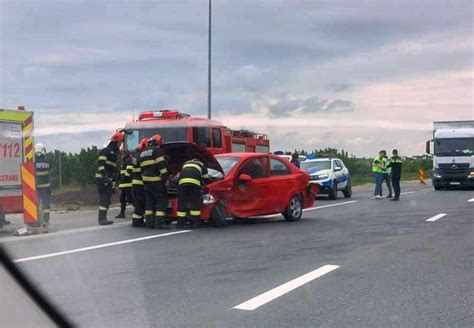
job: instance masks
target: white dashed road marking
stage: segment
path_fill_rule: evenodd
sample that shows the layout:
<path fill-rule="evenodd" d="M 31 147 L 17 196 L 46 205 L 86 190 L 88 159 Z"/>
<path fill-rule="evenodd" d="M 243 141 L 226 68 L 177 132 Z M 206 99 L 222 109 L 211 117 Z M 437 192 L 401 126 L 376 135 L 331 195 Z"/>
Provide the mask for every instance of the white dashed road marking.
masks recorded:
<path fill-rule="evenodd" d="M 325 265 L 317 269 L 301 276 L 266 292 L 253 298 L 234 307 L 232 309 L 247 310 L 249 311 L 254 310 L 263 305 L 270 302 L 275 299 L 288 293 L 295 289 L 304 285 L 310 282 L 315 279 L 320 277 L 340 267 L 336 265 Z"/>
<path fill-rule="evenodd" d="M 474 202 L 474 198 L 470 199 L 469 198 L 468 202 Z"/>
<path fill-rule="evenodd" d="M 426 220 L 426 222 L 432 222 L 436 221 L 441 218 L 447 215 L 446 213 L 441 213 L 439 214 L 438 214 Z"/>
<path fill-rule="evenodd" d="M 191 232 L 191 230 L 181 230 L 183 231 L 178 231 L 167 233 L 137 238 L 131 239 L 115 242 L 80 248 L 67 251 L 58 252 L 36 256 L 28 257 L 15 260 L 16 263 L 31 261 L 36 260 L 53 257 L 82 252 L 97 249 L 119 245 L 131 243 L 146 240 L 158 238 L 178 234 L 184 233 Z"/>

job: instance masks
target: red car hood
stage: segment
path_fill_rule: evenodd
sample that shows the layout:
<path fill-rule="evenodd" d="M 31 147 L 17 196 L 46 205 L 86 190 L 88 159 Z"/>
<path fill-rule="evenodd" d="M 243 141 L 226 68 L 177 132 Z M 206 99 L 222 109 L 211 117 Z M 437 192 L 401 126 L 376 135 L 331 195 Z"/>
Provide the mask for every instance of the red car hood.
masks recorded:
<path fill-rule="evenodd" d="M 197 159 L 201 161 L 206 167 L 216 170 L 224 174 L 223 170 L 219 163 L 213 155 L 205 148 L 199 146 L 193 143 L 185 142 L 170 142 L 162 145 L 161 148 L 164 154 L 167 161 L 167 166 L 170 174 L 175 175 L 180 172 L 183 165 L 186 161 L 193 159 Z"/>

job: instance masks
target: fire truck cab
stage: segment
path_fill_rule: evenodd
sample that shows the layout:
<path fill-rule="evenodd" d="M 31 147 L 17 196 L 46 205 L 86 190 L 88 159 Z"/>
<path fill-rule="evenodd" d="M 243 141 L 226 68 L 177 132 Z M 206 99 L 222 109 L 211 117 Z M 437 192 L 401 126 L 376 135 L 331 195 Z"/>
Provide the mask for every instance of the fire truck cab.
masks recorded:
<path fill-rule="evenodd" d="M 191 142 L 206 148 L 213 154 L 217 154 L 233 152 L 254 152 L 269 153 L 270 146 L 268 137 L 264 134 L 260 134 L 244 130 L 231 130 L 218 121 L 206 118 L 194 117 L 176 110 L 161 110 L 159 111 L 150 111 L 140 113 L 138 119 L 127 123 L 124 128 L 126 138 L 125 143 L 126 149 L 132 150 L 136 148 L 139 142 L 143 138 L 148 138 L 156 134 L 161 135 L 165 142 L 184 141 Z"/>

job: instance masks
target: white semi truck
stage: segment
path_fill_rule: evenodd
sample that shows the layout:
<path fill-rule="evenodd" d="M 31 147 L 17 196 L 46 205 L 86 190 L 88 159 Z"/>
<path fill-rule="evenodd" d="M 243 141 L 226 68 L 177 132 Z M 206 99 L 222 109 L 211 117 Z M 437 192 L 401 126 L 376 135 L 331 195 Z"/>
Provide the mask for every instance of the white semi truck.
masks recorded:
<path fill-rule="evenodd" d="M 435 190 L 445 189 L 451 187 L 459 186 L 468 187 L 474 187 L 474 121 L 447 121 L 443 122 L 434 122 L 433 127 L 433 139 L 426 142 L 426 152 L 433 155 L 433 172 L 432 183 Z"/>

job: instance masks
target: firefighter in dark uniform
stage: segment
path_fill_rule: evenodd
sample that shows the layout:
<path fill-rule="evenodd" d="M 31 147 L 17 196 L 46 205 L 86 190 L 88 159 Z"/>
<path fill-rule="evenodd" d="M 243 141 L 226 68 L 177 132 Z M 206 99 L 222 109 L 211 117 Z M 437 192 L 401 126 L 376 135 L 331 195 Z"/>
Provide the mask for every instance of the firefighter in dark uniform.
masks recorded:
<path fill-rule="evenodd" d="M 154 135 L 149 139 L 147 148 L 141 152 L 139 160 L 146 198 L 145 213 L 146 228 L 169 229 L 169 225 L 166 221 L 166 212 L 168 205 L 167 189 L 165 185 L 168 175 L 165 159 L 160 148 L 163 143 L 163 141 L 160 135 Z"/>
<path fill-rule="evenodd" d="M 134 204 L 133 196 L 132 191 L 132 174 L 133 168 L 132 159 L 128 150 L 123 150 L 122 153 L 121 164 L 121 168 L 119 178 L 120 200 L 121 208 L 120 213 L 115 218 L 125 218 L 125 211 L 127 203 Z"/>
<path fill-rule="evenodd" d="M 50 198 L 51 194 L 50 187 L 50 181 L 49 174 L 50 166 L 46 158 L 46 149 L 44 145 L 40 143 L 35 145 L 35 156 L 36 178 L 36 183 L 38 200 L 41 216 L 38 224 L 44 227 L 49 227 L 50 215 Z"/>
<path fill-rule="evenodd" d="M 202 186 L 208 181 L 209 177 L 207 169 L 202 162 L 196 159 L 194 159 L 186 162 L 183 166 L 179 176 L 178 187 L 178 200 L 177 223 L 177 228 L 184 229 L 188 215 L 188 208 L 189 210 L 189 218 L 193 228 L 198 228 L 201 211 L 201 200 Z"/>
<path fill-rule="evenodd" d="M 95 176 L 98 188 L 99 198 L 99 202 L 98 219 L 99 225 L 109 225 L 114 222 L 107 219 L 107 212 L 109 208 L 111 200 L 111 197 L 115 190 L 115 183 L 114 179 L 116 175 L 116 167 L 120 146 L 124 140 L 124 134 L 117 132 L 112 136 L 108 145 L 100 151 L 98 161 L 98 168 Z"/>
<path fill-rule="evenodd" d="M 148 143 L 148 139 L 143 138 L 139 144 L 133 154 L 132 161 L 132 187 L 134 202 L 134 212 L 132 215 L 132 227 L 140 227 L 144 226 L 144 215 L 146 200 L 143 179 L 142 181 L 141 169 L 139 161 L 139 157 L 141 152 L 146 148 Z"/>
<path fill-rule="evenodd" d="M 400 199 L 400 191 L 401 193 L 400 182 L 403 162 L 401 158 L 398 154 L 398 150 L 394 149 L 392 152 L 392 157 L 388 166 L 391 168 L 391 179 L 394 192 L 394 197 L 390 200 L 395 201 L 399 201 Z"/>

